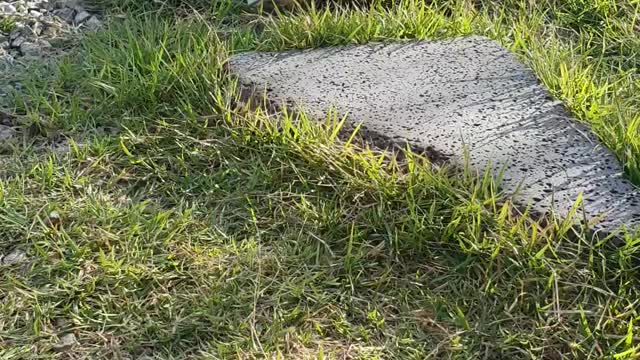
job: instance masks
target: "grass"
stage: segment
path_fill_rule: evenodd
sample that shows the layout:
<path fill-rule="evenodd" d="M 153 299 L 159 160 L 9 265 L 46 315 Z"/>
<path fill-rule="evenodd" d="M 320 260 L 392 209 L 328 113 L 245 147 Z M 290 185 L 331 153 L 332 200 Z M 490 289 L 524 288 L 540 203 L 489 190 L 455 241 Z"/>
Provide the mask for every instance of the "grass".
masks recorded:
<path fill-rule="evenodd" d="M 9 33 L 15 28 L 16 21 L 14 18 L 10 17 L 5 17 L 1 19 L 0 20 L 0 32 Z"/>
<path fill-rule="evenodd" d="M 452 3 L 426 5 L 416 2 L 374 7 L 368 10 L 324 9 L 273 17 L 249 14 L 227 3 L 204 3 L 206 10 L 195 16 L 191 10 L 156 12 L 142 3 L 111 1 L 102 6 L 142 14 L 113 22 L 102 32 L 84 38 L 81 50 L 49 68 L 31 72 L 13 105 L 25 136 L 0 148 L 5 158 L 0 189 L 0 254 L 19 248 L 28 254 L 27 264 L 0 267 L 0 358 L 216 359 L 285 358 L 315 359 L 430 358 L 491 359 L 634 358 L 638 356 L 639 236 L 624 232 L 619 239 L 597 239 L 557 218 L 546 221 L 518 215 L 498 192 L 489 175 L 436 167 L 413 153 L 399 158 L 383 150 L 363 147 L 336 136 L 341 123 L 332 117 L 318 123 L 302 114 L 272 114 L 236 106 L 235 82 L 221 68 L 230 53 L 251 49 L 278 50 L 390 39 L 435 38 L 477 33 L 496 38 L 519 55 L 569 108 L 599 134 L 624 162 L 630 177 L 638 179 L 636 40 L 632 31 L 633 8 L 605 1 L 593 14 L 590 2 L 476 4 Z M 70 350 L 56 351 L 53 346 L 67 333 L 74 333 L 78 342 Z M 60 223 L 48 219 L 53 211 L 60 213 Z"/>

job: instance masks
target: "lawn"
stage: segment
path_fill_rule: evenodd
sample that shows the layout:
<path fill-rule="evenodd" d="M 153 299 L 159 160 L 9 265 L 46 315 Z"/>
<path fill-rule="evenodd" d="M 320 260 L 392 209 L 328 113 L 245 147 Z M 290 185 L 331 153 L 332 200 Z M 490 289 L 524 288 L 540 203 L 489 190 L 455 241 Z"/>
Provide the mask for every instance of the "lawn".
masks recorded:
<path fill-rule="evenodd" d="M 155 1 L 95 0 L 112 20 L 101 32 L 85 36 L 79 49 L 54 64 L 32 69 L 24 80 L 24 92 L 15 95 L 12 110 L 24 131 L 19 140 L 0 144 L 3 165 L 0 182 L 0 255 L 23 250 L 27 260 L 0 266 L 0 359 L 426 359 L 622 359 L 639 357 L 640 235 L 623 229 L 617 237 L 596 238 L 586 229 L 571 228 L 571 220 L 533 218 L 515 211 L 488 174 L 435 166 L 419 155 L 369 147 L 341 135 L 339 119 L 308 119 L 304 113 L 272 114 L 239 106 L 236 84 L 222 66 L 230 54 L 250 50 L 277 50 L 396 39 L 425 39 L 480 34 L 500 41 L 535 71 L 541 81 L 618 155 L 630 179 L 640 184 L 640 100 L 638 3 L 609 0 L 525 1 L 450 1 L 382 3 L 363 9 L 329 6 L 269 16 L 223 0 Z M 59 346 L 71 333 L 74 339 L 66 346 Z"/>

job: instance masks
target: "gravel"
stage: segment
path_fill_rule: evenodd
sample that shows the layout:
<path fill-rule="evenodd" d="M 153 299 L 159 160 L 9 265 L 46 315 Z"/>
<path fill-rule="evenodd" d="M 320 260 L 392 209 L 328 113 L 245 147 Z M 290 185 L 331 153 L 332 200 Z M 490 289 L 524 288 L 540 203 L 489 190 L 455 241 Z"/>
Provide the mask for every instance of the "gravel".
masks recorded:
<path fill-rule="evenodd" d="M 52 41 L 69 34 L 81 31 L 96 31 L 102 24 L 98 18 L 78 2 L 70 0 L 44 0 L 39 2 L 20 0 L 0 2 L 0 18 L 11 19 L 12 25 L 7 25 L 0 33 L 0 49 L 11 54 L 15 59 L 24 56 L 32 56 L 46 57 L 55 53 L 51 45 Z M 21 47 L 23 43 L 28 43 L 24 51 Z M 35 51 L 34 47 L 40 47 L 40 51 Z"/>
<path fill-rule="evenodd" d="M 89 31 L 93 32 L 100 29 L 102 22 L 97 15 L 89 8 L 84 6 L 81 2 L 73 0 L 43 0 L 39 1 L 23 0 L 0 0 L 0 19 L 10 21 L 3 21 L 0 30 L 0 109 L 8 107 L 7 95 L 19 89 L 18 78 L 29 71 L 30 64 L 37 62 L 48 62 L 69 50 L 74 42 L 69 40 L 76 34 Z"/>

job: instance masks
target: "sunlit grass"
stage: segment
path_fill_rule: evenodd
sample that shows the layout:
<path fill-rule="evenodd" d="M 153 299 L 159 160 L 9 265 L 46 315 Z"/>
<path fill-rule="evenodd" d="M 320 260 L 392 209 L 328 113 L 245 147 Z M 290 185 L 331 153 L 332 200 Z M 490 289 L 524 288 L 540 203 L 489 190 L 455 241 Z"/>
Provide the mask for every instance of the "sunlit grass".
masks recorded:
<path fill-rule="evenodd" d="M 27 264 L 0 267 L 0 357 L 13 358 L 213 358 L 466 358 L 621 358 L 637 356 L 638 237 L 626 233 L 615 239 L 596 239 L 558 219 L 546 222 L 520 213 L 498 194 L 492 177 L 467 171 L 437 167 L 415 154 L 399 156 L 338 137 L 339 119 L 311 119 L 286 112 L 276 115 L 238 105 L 235 83 L 222 66 L 230 54 L 250 49 L 276 50 L 395 39 L 416 39 L 481 34 L 501 41 L 532 67 L 545 84 L 612 147 L 634 175 L 638 154 L 634 60 L 595 52 L 608 41 L 589 32 L 565 34 L 554 31 L 561 18 L 528 9 L 475 8 L 462 3 L 428 7 L 416 2 L 365 10 L 316 10 L 273 18 L 245 14 L 225 3 L 208 6 L 212 13 L 181 19 L 148 13 L 115 22 L 103 32 L 85 39 L 80 53 L 25 81 L 26 92 L 16 100 L 16 112 L 30 131 L 29 139 L 3 152 L 10 158 L 0 183 L 0 254 L 22 248 L 31 260 Z M 29 145 L 57 141 L 62 137 L 72 138 L 67 152 L 48 152 Z M 65 333 L 74 333 L 79 343 L 64 353 L 51 348 Z M 47 218 L 52 211 L 60 213 L 61 223 L 54 226 Z"/>

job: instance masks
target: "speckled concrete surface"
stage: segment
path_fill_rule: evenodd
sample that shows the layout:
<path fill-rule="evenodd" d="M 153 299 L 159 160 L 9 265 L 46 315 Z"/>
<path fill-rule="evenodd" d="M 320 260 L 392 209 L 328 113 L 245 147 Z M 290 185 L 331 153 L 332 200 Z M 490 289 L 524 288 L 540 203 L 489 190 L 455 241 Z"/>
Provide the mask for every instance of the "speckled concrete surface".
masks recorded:
<path fill-rule="evenodd" d="M 238 75 L 241 86 L 265 92 L 270 102 L 293 104 L 303 107 L 311 116 L 323 119 L 332 107 L 355 123 L 362 121 L 367 132 L 402 143 L 407 141 L 414 147 L 427 150 L 433 156 L 460 164 L 464 158 L 465 149 L 469 149 L 470 165 L 482 171 L 489 165 L 496 174 L 504 165 L 503 190 L 515 194 L 514 200 L 521 205 L 530 204 L 537 213 L 545 213 L 552 209 L 561 216 L 566 216 L 580 192 L 584 192 L 586 213 L 590 221 L 597 221 L 596 229 L 610 231 L 622 224 L 633 227 L 640 225 L 640 191 L 622 176 L 622 168 L 615 156 L 592 135 L 589 129 L 572 119 L 560 102 L 555 101 L 529 70 L 498 44 L 480 36 L 450 40 L 393 44 L 375 44 L 279 53 L 246 53 L 233 56 L 229 63 L 230 70 Z"/>

